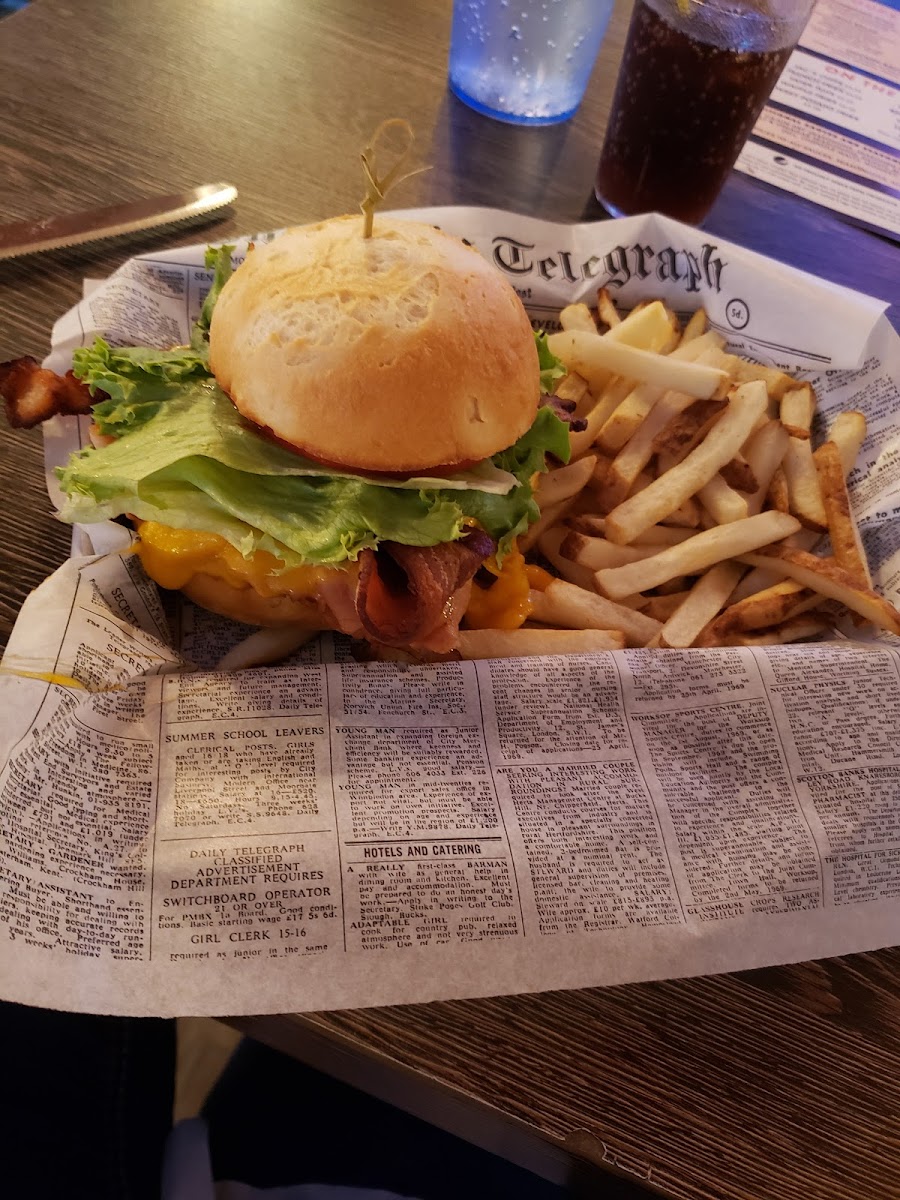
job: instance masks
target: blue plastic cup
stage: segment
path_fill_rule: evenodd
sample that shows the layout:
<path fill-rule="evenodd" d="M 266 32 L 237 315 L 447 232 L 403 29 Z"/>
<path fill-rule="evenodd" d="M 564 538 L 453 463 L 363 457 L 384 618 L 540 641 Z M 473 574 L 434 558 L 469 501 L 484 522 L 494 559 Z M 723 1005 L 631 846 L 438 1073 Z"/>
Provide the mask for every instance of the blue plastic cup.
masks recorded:
<path fill-rule="evenodd" d="M 571 118 L 582 98 L 610 18 L 614 0 L 454 0 L 449 62 L 449 83 L 454 94 L 477 111 L 500 120 L 516 124 L 549 125 Z"/>

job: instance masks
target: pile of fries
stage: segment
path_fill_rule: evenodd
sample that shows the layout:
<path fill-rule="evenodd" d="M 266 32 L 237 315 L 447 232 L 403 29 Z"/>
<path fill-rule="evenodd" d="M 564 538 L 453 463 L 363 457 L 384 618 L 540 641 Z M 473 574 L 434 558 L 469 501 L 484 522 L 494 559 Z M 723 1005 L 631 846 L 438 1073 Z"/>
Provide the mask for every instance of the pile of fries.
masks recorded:
<path fill-rule="evenodd" d="M 676 315 L 659 300 L 638 305 L 623 319 L 603 289 L 595 313 L 585 304 L 573 304 L 561 312 L 561 329 L 547 343 L 569 372 L 555 390 L 587 422 L 584 431 L 572 434 L 572 460 L 542 476 L 537 496 L 542 515 L 519 546 L 551 570 L 530 593 L 530 618 L 525 628 L 502 636 L 493 631 L 462 631 L 462 655 L 547 653 L 629 647 L 675 648 L 778 644 L 815 638 L 832 630 L 842 616 L 900 634 L 900 613 L 874 590 L 845 485 L 867 431 L 860 412 L 843 412 L 832 421 L 825 442 L 814 451 L 810 439 L 817 401 L 811 384 L 727 353 L 724 338 L 710 327 L 702 309 L 682 329 Z M 814 553 L 827 536 L 829 553 Z"/>

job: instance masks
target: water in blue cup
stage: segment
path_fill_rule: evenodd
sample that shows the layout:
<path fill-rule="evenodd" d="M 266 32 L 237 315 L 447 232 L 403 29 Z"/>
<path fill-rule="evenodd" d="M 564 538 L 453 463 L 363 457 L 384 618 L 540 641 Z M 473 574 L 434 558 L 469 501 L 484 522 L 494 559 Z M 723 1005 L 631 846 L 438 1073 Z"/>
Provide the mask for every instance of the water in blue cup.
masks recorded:
<path fill-rule="evenodd" d="M 520 124 L 545 125 L 563 121 L 573 115 L 582 98 L 612 11 L 613 0 L 454 0 L 448 79 L 453 92 L 475 110 L 500 120 Z"/>

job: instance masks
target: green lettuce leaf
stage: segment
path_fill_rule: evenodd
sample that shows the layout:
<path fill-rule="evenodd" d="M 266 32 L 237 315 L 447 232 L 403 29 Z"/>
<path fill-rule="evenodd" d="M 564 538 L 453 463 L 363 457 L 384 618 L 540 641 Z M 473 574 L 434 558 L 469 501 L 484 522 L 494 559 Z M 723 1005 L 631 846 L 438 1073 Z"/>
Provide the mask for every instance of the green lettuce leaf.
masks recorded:
<path fill-rule="evenodd" d="M 219 295 L 232 273 L 232 253 L 236 247 L 232 245 L 223 245 L 219 247 L 207 247 L 205 255 L 205 267 L 214 271 L 214 277 L 209 291 L 206 296 L 199 316 L 193 328 L 191 338 L 191 347 L 202 354 L 208 353 L 209 331 L 213 311 Z"/>
<path fill-rule="evenodd" d="M 103 435 L 118 437 L 141 426 L 154 417 L 164 402 L 182 394 L 185 382 L 210 377 L 206 359 L 187 347 L 164 350 L 143 347 L 113 348 L 102 338 L 97 338 L 92 346 L 75 350 L 73 356 L 73 371 L 76 377 L 88 384 L 91 393 L 104 392 L 109 398 L 93 405 L 93 417 Z"/>
<path fill-rule="evenodd" d="M 335 563 L 357 556 L 360 550 L 386 539 L 412 545 L 433 545 L 463 536 L 466 518 L 475 519 L 500 545 L 500 558 L 509 550 L 513 538 L 538 516 L 530 482 L 534 473 L 543 469 L 547 450 L 565 461 L 568 457 L 568 429 L 548 407 L 540 409 L 530 430 L 513 446 L 493 458 L 496 465 L 514 474 L 520 484 L 505 495 L 443 489 L 411 490 L 374 485 L 357 476 L 303 476 L 304 460 L 246 426 L 225 394 L 210 379 L 186 377 L 174 393 L 156 401 L 155 413 L 104 448 L 79 451 L 57 474 L 68 499 L 61 518 L 86 524 L 128 513 L 176 527 L 218 533 L 245 555 L 267 549 L 289 567 L 303 563 Z M 145 391 L 165 381 L 155 380 L 130 393 L 133 410 Z"/>
<path fill-rule="evenodd" d="M 548 345 L 546 332 L 535 332 L 535 340 L 538 352 L 540 372 L 541 388 L 544 393 L 553 394 L 556 382 L 567 374 L 566 368 L 560 359 L 553 354 Z"/>
<path fill-rule="evenodd" d="M 233 246 L 225 245 L 206 250 L 206 266 L 214 271 L 213 280 L 191 334 L 191 345 L 167 350 L 142 347 L 113 348 L 99 336 L 91 347 L 76 349 L 73 355 L 73 370 L 76 377 L 87 383 L 93 395 L 100 391 L 109 397 L 93 406 L 94 419 L 101 433 L 107 436 L 118 437 L 137 428 L 153 418 L 164 402 L 181 394 L 181 385 L 188 380 L 211 377 L 208 364 L 208 344 L 210 321 L 218 296 L 231 274 Z"/>
<path fill-rule="evenodd" d="M 514 474 L 521 485 L 506 497 L 496 497 L 473 491 L 467 494 L 466 515 L 479 521 L 483 528 L 498 541 L 498 561 L 502 561 L 512 547 L 513 540 L 525 532 L 530 524 L 537 520 L 540 515 L 530 482 L 534 475 L 547 470 L 546 455 L 550 453 L 563 462 L 568 462 L 570 454 L 568 426 L 548 407 L 540 407 L 533 425 L 512 447 L 495 455 L 492 460 L 497 466 Z M 508 501 L 504 506 L 495 506 L 490 502 L 497 499 Z"/>

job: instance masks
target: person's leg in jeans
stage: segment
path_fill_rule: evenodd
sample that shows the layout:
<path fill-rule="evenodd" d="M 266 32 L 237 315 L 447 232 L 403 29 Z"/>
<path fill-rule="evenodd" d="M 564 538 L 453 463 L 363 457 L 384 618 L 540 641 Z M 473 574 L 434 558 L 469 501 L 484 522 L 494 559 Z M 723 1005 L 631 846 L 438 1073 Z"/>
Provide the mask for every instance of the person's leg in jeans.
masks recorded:
<path fill-rule="evenodd" d="M 158 1200 L 163 1146 L 171 1125 L 175 1062 L 175 1021 L 91 1016 L 38 1009 L 0 1002 L 0 1061 L 4 1086 L 0 1103 L 0 1173 L 3 1194 L 25 1200 Z"/>

